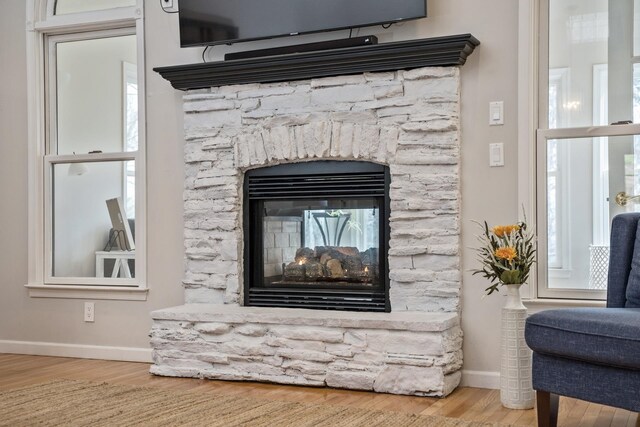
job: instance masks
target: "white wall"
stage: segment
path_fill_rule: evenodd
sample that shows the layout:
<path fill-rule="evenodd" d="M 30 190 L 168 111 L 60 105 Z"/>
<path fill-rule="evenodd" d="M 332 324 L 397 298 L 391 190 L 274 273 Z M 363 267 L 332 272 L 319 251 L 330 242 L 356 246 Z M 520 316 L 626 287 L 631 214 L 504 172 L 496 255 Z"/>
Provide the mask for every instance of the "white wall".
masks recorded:
<path fill-rule="evenodd" d="M 26 102 L 24 16 L 24 2 L 20 0 L 2 0 L 3 12 L 0 16 L 0 64 L 0 111 L 0 197 L 15 202 L 0 204 L 1 223 L 13 226 L 0 228 L 0 241 L 12 243 L 8 255 L 0 257 L 0 340 L 36 341 L 107 346 L 148 347 L 149 310 L 182 304 L 183 298 L 180 282 L 183 269 L 182 223 L 182 196 L 183 174 L 181 94 L 151 70 L 155 66 L 200 62 L 201 49 L 179 49 L 177 15 L 163 13 L 156 2 L 147 2 L 146 18 L 148 189 L 148 279 L 150 290 L 148 302 L 96 302 L 96 323 L 92 324 L 82 322 L 82 300 L 30 299 L 23 286 L 27 281 L 27 247 Z M 518 2 L 511 0 L 480 2 L 469 0 L 428 0 L 429 18 L 392 27 L 386 31 L 379 27 L 361 30 L 360 34 L 379 34 L 381 41 L 470 33 L 482 42 L 462 69 L 462 227 L 464 248 L 475 246 L 476 227 L 470 221 L 486 219 L 493 223 L 513 222 L 517 217 L 517 40 Z M 496 373 L 499 369 L 499 340 L 501 296 L 482 299 L 485 281 L 467 272 L 475 266 L 473 251 L 463 249 L 464 284 L 462 292 L 465 363 L 464 370 Z M 488 168 L 488 143 L 504 141 L 506 167 Z M 505 104 L 505 126 L 488 127 L 488 103 L 502 99 Z M 212 59 L 239 46 L 210 48 Z M 253 42 L 252 47 L 283 45 L 287 40 Z M 300 38 L 300 42 L 329 37 L 324 35 Z M 346 32 L 334 34 L 344 37 Z"/>

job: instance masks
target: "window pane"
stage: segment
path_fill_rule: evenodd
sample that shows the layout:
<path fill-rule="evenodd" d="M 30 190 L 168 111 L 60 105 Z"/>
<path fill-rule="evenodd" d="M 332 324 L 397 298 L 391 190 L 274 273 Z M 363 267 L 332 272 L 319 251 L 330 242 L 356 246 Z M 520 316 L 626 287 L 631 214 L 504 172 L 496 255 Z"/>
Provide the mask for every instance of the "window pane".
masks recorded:
<path fill-rule="evenodd" d="M 137 0 L 57 0 L 55 4 L 55 14 L 58 15 L 74 13 L 110 9 L 120 7 L 135 6 Z"/>
<path fill-rule="evenodd" d="M 112 152 L 131 151 L 137 150 L 138 124 L 136 65 L 136 35 L 114 37 L 56 43 L 57 96 L 57 154 L 85 154 L 92 151 Z"/>
<path fill-rule="evenodd" d="M 549 0 L 549 128 L 582 127 L 633 119 L 632 102 L 632 68 L 635 33 L 634 4 L 640 3 L 638 0 Z"/>
<path fill-rule="evenodd" d="M 634 0 L 634 32 L 633 55 L 635 56 L 640 56 L 640 0 Z"/>
<path fill-rule="evenodd" d="M 118 215 L 117 209 L 112 211 L 108 207 L 107 200 L 118 198 L 124 212 L 126 200 L 133 205 L 134 201 L 130 196 L 128 189 L 134 178 L 127 175 L 127 171 L 132 168 L 133 161 L 115 161 L 85 163 L 57 164 L 53 166 L 53 277 L 111 277 L 115 275 L 121 277 L 135 276 L 134 262 L 135 250 L 127 251 L 135 248 L 135 228 L 134 205 L 131 214 Z M 117 207 L 119 202 L 109 202 Z M 130 236 L 127 231 L 127 225 L 131 232 Z M 111 249 L 109 253 L 102 252 Z"/>
<path fill-rule="evenodd" d="M 380 213 L 379 200 L 374 198 L 336 199 L 313 199 L 268 201 L 264 202 L 263 229 L 263 260 L 264 284 L 268 286 L 304 286 L 310 283 L 344 287 L 355 286 L 381 286 L 379 255 Z"/>
<path fill-rule="evenodd" d="M 640 207 L 636 200 L 629 201 L 624 207 L 615 203 L 616 195 L 623 191 L 630 195 L 640 194 L 638 182 L 640 163 L 640 145 L 635 143 L 636 135 L 603 138 L 579 138 L 551 140 L 547 142 L 547 217 L 548 287 L 552 289 L 606 289 L 609 246 L 610 221 L 616 214 L 628 211 L 638 211 Z"/>

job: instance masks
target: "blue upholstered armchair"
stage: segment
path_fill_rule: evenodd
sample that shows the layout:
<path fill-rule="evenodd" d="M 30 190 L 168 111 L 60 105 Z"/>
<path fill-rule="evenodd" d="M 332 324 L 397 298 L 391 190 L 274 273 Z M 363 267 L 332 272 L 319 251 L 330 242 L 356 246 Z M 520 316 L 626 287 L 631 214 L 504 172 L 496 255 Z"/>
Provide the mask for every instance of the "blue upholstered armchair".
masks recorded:
<path fill-rule="evenodd" d="M 525 331 L 526 340 L 533 353 L 533 387 L 537 392 L 538 426 L 557 426 L 558 395 L 568 396 L 588 401 L 640 412 L 640 213 L 627 213 L 616 216 L 612 221 L 610 259 L 606 308 L 580 308 L 549 310 L 534 314 L 528 318 Z"/>

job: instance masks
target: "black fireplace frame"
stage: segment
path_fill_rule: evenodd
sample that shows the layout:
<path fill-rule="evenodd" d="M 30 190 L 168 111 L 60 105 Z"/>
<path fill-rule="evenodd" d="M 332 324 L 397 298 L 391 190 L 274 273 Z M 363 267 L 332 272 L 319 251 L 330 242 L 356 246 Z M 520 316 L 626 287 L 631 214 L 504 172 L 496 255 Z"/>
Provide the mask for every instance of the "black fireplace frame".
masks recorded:
<path fill-rule="evenodd" d="M 390 174 L 388 166 L 362 161 L 348 161 L 319 160 L 307 162 L 278 165 L 249 170 L 245 173 L 243 189 L 244 292 L 244 306 L 302 308 L 332 310 L 383 312 L 390 312 L 388 250 L 390 238 L 390 228 L 389 224 L 390 206 L 389 190 L 390 186 Z M 380 205 L 380 234 L 381 242 L 379 250 L 380 287 L 369 288 L 353 286 L 348 289 L 324 285 L 313 287 L 263 287 L 256 285 L 262 281 L 263 273 L 263 224 L 260 215 L 252 212 L 266 200 L 289 200 L 295 198 L 305 199 L 354 198 L 360 197 L 383 197 L 383 201 Z M 334 184 L 331 189 L 319 190 L 313 185 L 314 190 L 311 194 L 300 186 L 307 188 L 315 180 Z M 273 179 L 279 182 L 276 186 L 267 184 Z M 276 178 L 287 177 L 291 178 L 290 182 Z"/>

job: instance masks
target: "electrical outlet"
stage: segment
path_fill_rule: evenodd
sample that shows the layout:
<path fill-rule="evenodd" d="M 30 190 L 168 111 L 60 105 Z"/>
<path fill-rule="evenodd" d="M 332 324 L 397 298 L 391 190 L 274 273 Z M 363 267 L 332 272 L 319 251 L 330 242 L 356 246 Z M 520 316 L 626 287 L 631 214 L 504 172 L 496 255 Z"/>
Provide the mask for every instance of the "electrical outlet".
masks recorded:
<path fill-rule="evenodd" d="M 93 302 L 85 302 L 84 305 L 84 321 L 87 322 L 94 322 L 95 316 L 95 303 Z"/>
<path fill-rule="evenodd" d="M 172 12 L 170 13 L 178 12 L 177 4 L 177 0 L 161 0 L 161 4 L 162 8 L 165 12 Z"/>

